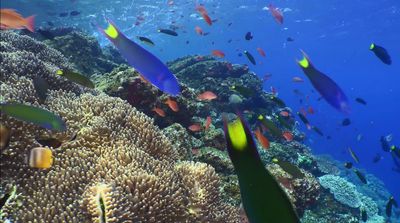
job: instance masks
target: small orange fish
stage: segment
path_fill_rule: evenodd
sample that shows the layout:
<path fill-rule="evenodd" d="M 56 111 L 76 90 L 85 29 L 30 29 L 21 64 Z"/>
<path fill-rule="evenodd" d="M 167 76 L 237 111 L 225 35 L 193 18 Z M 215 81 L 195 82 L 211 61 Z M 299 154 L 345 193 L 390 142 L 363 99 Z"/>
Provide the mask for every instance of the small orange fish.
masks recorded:
<path fill-rule="evenodd" d="M 282 111 L 281 110 L 280 115 L 284 117 L 289 117 L 290 115 L 291 114 L 287 111 Z"/>
<path fill-rule="evenodd" d="M 161 108 L 155 107 L 151 110 L 155 112 L 160 116 L 163 117 L 165 117 L 165 113 Z"/>
<path fill-rule="evenodd" d="M 305 81 L 301 78 L 299 77 L 298 77 L 294 77 L 293 76 L 292 81 L 296 83 L 301 83 Z"/>
<path fill-rule="evenodd" d="M 23 29 L 25 28 L 32 32 L 34 32 L 34 15 L 26 18 L 24 18 L 18 13 L 13 9 L 1 9 L 0 12 L 0 29 Z"/>
<path fill-rule="evenodd" d="M 306 117 L 307 115 L 307 113 L 305 109 L 303 108 L 301 108 L 300 111 L 301 114 Z"/>
<path fill-rule="evenodd" d="M 263 76 L 263 80 L 264 82 L 268 80 L 272 77 L 272 74 L 268 73 L 267 73 Z"/>
<path fill-rule="evenodd" d="M 266 55 L 265 51 L 261 48 L 257 48 L 257 50 L 261 56 L 265 57 Z"/>
<path fill-rule="evenodd" d="M 210 116 L 209 115 L 206 119 L 205 126 L 205 130 L 208 130 L 212 122 L 212 120 Z"/>
<path fill-rule="evenodd" d="M 283 137 L 287 140 L 285 141 L 293 141 L 293 134 L 292 133 L 288 131 L 284 131 L 283 133 Z"/>
<path fill-rule="evenodd" d="M 216 56 L 217 57 L 221 58 L 225 57 L 225 55 L 222 51 L 218 50 L 212 50 L 212 55 Z"/>
<path fill-rule="evenodd" d="M 217 95 L 210 91 L 206 91 L 202 93 L 197 96 L 197 99 L 200 100 L 213 100 L 217 98 Z"/>
<path fill-rule="evenodd" d="M 204 6 L 200 5 L 199 5 L 195 7 L 197 8 L 196 9 L 200 14 L 206 22 L 207 24 L 211 26 L 212 25 L 212 21 L 208 14 L 208 13 Z"/>
<path fill-rule="evenodd" d="M 197 27 L 196 25 L 195 30 L 198 35 L 203 35 L 203 30 L 198 26 Z"/>
<path fill-rule="evenodd" d="M 189 130 L 193 132 L 196 132 L 201 131 L 201 127 L 202 128 L 200 124 L 196 123 L 197 124 L 194 124 L 188 127 Z"/>
<path fill-rule="evenodd" d="M 172 98 L 168 97 L 167 101 L 164 103 L 167 104 L 169 108 L 175 112 L 178 112 L 179 111 L 179 107 L 176 101 L 171 99 Z"/>
<path fill-rule="evenodd" d="M 283 16 L 281 12 L 281 11 L 271 4 L 268 7 L 268 8 L 272 15 L 279 24 L 283 24 Z"/>
<path fill-rule="evenodd" d="M 254 132 L 256 137 L 258 141 L 262 146 L 264 149 L 268 149 L 270 147 L 270 143 L 268 139 L 263 135 L 259 127 L 258 126 L 255 132 Z"/>
<path fill-rule="evenodd" d="M 148 82 L 142 75 L 139 75 L 140 80 L 146 84 L 149 84 L 149 80 Z"/>
<path fill-rule="evenodd" d="M 271 89 L 271 93 L 276 96 L 278 95 L 277 89 L 275 87 L 271 86 L 270 89 Z"/>
<path fill-rule="evenodd" d="M 315 112 L 313 108 L 314 107 L 309 106 L 308 109 L 308 113 L 310 114 L 314 114 Z"/>

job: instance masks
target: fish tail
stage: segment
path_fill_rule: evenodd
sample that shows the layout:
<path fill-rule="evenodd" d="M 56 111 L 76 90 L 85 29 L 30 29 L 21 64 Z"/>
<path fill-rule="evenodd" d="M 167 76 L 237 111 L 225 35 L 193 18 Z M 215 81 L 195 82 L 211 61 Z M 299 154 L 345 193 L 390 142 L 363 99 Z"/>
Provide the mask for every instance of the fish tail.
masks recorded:
<path fill-rule="evenodd" d="M 99 25 L 96 25 L 99 31 L 109 39 L 112 41 L 118 37 L 120 32 L 119 31 L 115 24 L 110 20 L 108 19 L 106 19 L 108 23 L 108 27 L 106 29 L 102 29 Z"/>
<path fill-rule="evenodd" d="M 31 15 L 33 16 L 30 16 L 25 19 L 26 23 L 25 27 L 29 30 L 29 31 L 34 32 L 34 27 L 35 15 Z"/>

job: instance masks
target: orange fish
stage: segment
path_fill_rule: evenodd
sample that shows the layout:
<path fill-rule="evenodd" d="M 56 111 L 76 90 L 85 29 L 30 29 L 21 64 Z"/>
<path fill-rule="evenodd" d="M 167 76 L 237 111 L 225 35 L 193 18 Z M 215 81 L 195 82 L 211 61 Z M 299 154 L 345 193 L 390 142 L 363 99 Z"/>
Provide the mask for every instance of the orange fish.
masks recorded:
<path fill-rule="evenodd" d="M 304 82 L 304 80 L 302 78 L 298 77 L 294 77 L 293 76 L 292 81 L 298 83 Z"/>
<path fill-rule="evenodd" d="M 197 96 L 197 99 L 200 100 L 213 100 L 217 98 L 217 95 L 210 91 L 206 91 L 202 93 Z"/>
<path fill-rule="evenodd" d="M 193 132 L 196 132 L 201 131 L 201 127 L 202 128 L 200 124 L 196 123 L 197 124 L 194 124 L 188 127 L 189 130 Z"/>
<path fill-rule="evenodd" d="M 201 27 L 197 26 L 196 25 L 195 30 L 198 35 L 203 35 L 203 29 L 202 31 Z"/>
<path fill-rule="evenodd" d="M 283 16 L 279 9 L 278 9 L 274 6 L 271 4 L 268 7 L 268 8 L 272 15 L 279 24 L 283 24 Z"/>
<path fill-rule="evenodd" d="M 258 126 L 255 132 L 254 132 L 256 137 L 258 141 L 262 146 L 264 149 L 268 149 L 270 147 L 270 143 L 268 139 L 263 135 L 259 127 Z"/>
<path fill-rule="evenodd" d="M 151 110 L 155 112 L 160 116 L 163 117 L 165 117 L 165 113 L 161 108 L 155 107 Z"/>
<path fill-rule="evenodd" d="M 266 56 L 265 51 L 261 48 L 257 48 L 257 50 L 261 56 L 265 57 Z"/>
<path fill-rule="evenodd" d="M 284 117 L 289 117 L 290 115 L 291 114 L 287 111 L 282 111 L 281 110 L 280 115 Z"/>
<path fill-rule="evenodd" d="M 210 116 L 209 115 L 206 119 L 205 126 L 205 130 L 208 130 L 209 126 L 210 127 L 212 120 Z"/>
<path fill-rule="evenodd" d="M 34 32 L 34 15 L 24 18 L 18 13 L 13 9 L 1 9 L 0 12 L 0 29 L 23 29 L 25 28 L 32 32 Z"/>
<path fill-rule="evenodd" d="M 213 55 L 217 57 L 221 58 L 225 57 L 225 55 L 222 51 L 218 50 L 213 50 L 212 52 L 212 56 Z"/>
<path fill-rule="evenodd" d="M 275 87 L 271 86 L 270 89 L 271 89 L 271 93 L 276 96 L 278 95 L 278 93 Z"/>
<path fill-rule="evenodd" d="M 166 104 L 167 104 L 169 108 L 175 112 L 178 112 L 179 111 L 179 107 L 176 101 L 171 99 L 169 96 L 165 103 Z"/>
<path fill-rule="evenodd" d="M 206 22 L 207 24 L 211 26 L 212 25 L 212 21 L 208 14 L 208 13 L 204 6 L 199 5 L 195 7 L 197 8 L 196 9 L 201 15 Z"/>
<path fill-rule="evenodd" d="M 300 111 L 301 114 L 306 117 L 307 115 L 307 113 L 305 109 L 303 108 L 301 108 Z"/>
<path fill-rule="evenodd" d="M 268 73 L 266 73 L 263 77 L 263 81 L 265 81 L 269 80 L 272 76 L 272 74 Z"/>
<path fill-rule="evenodd" d="M 313 108 L 313 107 L 310 106 L 308 109 L 308 113 L 310 114 L 314 114 L 315 112 Z"/>
<path fill-rule="evenodd" d="M 288 131 L 284 131 L 283 133 L 283 137 L 287 140 L 285 141 L 293 141 L 293 134 L 292 133 Z"/>

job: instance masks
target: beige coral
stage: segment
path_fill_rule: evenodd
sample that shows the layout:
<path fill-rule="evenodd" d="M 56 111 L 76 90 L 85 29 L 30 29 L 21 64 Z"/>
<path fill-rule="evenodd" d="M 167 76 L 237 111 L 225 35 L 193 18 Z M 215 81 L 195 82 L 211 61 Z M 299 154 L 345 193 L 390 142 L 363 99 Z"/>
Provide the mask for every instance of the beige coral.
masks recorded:
<path fill-rule="evenodd" d="M 121 99 L 110 97 L 104 94 L 94 95 L 90 93 L 77 94 L 75 86 L 54 81 L 45 101 L 40 103 L 33 93 L 32 78 L 39 74 L 33 73 L 24 77 L 21 73 L 15 72 L 0 79 L 2 94 L 1 101 L 16 101 L 44 108 L 59 115 L 67 122 L 68 130 L 63 133 L 49 131 L 28 123 L 16 120 L 4 114 L 0 115 L 0 122 L 13 130 L 9 146 L 1 151 L 0 158 L 1 177 L 0 186 L 11 185 L 16 186 L 20 206 L 6 205 L 2 207 L 0 221 L 6 219 L 17 222 L 128 222 L 238 222 L 238 215 L 233 207 L 223 204 L 219 197 L 219 180 L 212 167 L 205 164 L 178 162 L 178 153 L 169 141 L 153 123 L 153 120 L 137 110 Z M 41 145 L 34 139 L 38 136 L 49 135 L 58 138 L 67 138 L 76 134 L 76 139 L 64 142 L 59 148 L 54 148 L 54 164 L 49 170 L 31 169 L 26 161 L 28 150 Z M 195 215 L 189 207 L 196 207 Z"/>

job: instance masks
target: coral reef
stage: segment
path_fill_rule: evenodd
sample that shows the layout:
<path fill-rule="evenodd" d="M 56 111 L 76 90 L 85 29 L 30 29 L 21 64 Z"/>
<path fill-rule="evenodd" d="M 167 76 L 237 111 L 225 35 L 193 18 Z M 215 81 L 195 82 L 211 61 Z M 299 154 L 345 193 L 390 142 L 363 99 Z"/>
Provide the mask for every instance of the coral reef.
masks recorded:
<path fill-rule="evenodd" d="M 264 164 L 280 183 L 294 204 L 304 223 L 359 222 L 361 208 L 367 211 L 369 223 L 385 223 L 383 215 L 385 204 L 389 195 L 382 182 L 367 173 L 368 185 L 361 185 L 355 175 L 329 156 L 315 156 L 307 146 L 301 143 L 305 135 L 297 130 L 293 116 L 285 117 L 283 121 L 279 119 L 279 112 L 283 110 L 292 113 L 279 98 L 262 90 L 262 81 L 245 66 L 232 64 L 206 56 L 187 56 L 168 63 L 169 67 L 181 81 L 182 95 L 172 99 L 178 103 L 179 111 L 174 111 L 165 103 L 169 96 L 162 93 L 145 80 L 110 47 L 102 49 L 94 38 L 70 29 L 60 29 L 47 32 L 28 33 L 43 42 L 12 32 L 0 31 L 0 73 L 5 74 L 0 77 L 1 102 L 15 101 L 41 107 L 59 115 L 67 122 L 68 132 L 53 132 L 14 119 L 2 114 L 0 121 L 12 129 L 12 136 L 9 146 L 0 153 L 0 166 L 2 170 L 0 181 L 0 199 L 7 198 L 0 214 L 0 219 L 21 222 L 31 221 L 62 222 L 247 222 L 240 204 L 240 191 L 236 174 L 225 149 L 225 140 L 223 135 L 221 114 L 225 113 L 228 120 L 236 117 L 232 112 L 237 109 L 242 110 L 252 129 L 257 125 L 257 115 L 267 115 L 278 128 L 293 132 L 294 140 L 288 143 L 281 137 L 269 136 L 271 144 L 269 149 L 258 148 Z M 31 169 L 25 160 L 28 150 L 39 145 L 37 136 L 53 137 L 64 141 L 59 148 L 52 148 L 55 161 L 53 167 L 47 170 Z M 55 74 L 57 69 L 75 69 L 91 77 L 96 86 L 96 90 L 88 90 Z M 36 77 L 44 78 L 50 85 L 46 100 L 39 100 L 32 81 Z M 275 158 L 298 166 L 304 177 L 296 178 L 271 161 Z M 196 96 L 205 91 L 213 91 L 219 97 L 211 101 L 199 101 Z M 191 131 L 187 128 L 194 123 L 201 125 L 200 131 Z M 166 115 L 162 117 L 153 111 L 156 107 L 162 109 Z M 204 127 L 207 116 L 213 121 L 208 129 Z M 234 90 L 234 86 L 244 87 L 244 91 Z"/>
<path fill-rule="evenodd" d="M 74 64 L 75 68 L 87 76 L 90 76 L 96 73 L 98 74 L 102 73 L 109 72 L 113 69 L 119 65 L 112 60 L 115 60 L 111 55 L 107 54 L 101 48 L 95 37 L 89 36 L 81 32 L 73 31 L 65 35 L 59 36 L 49 39 L 43 41 L 51 47 L 60 51 L 70 62 Z M 119 56 L 117 62 L 123 61 Z"/>
<path fill-rule="evenodd" d="M 17 35 L 11 32 L 1 32 L 1 47 L 7 47 L 7 51 L 1 52 L 1 67 L 10 73 L 1 77 L 2 102 L 17 101 L 46 109 L 59 115 L 67 122 L 68 132 L 50 132 L 34 125 L 16 120 L 2 113 L 0 122 L 12 129 L 12 136 L 8 147 L 4 149 L 0 155 L 0 165 L 2 172 L 0 180 L 0 188 L 15 187 L 18 195 L 15 202 L 8 202 L 1 208 L 2 220 L 10 220 L 14 222 L 103 222 L 122 222 L 126 221 L 145 222 L 239 222 L 238 209 L 222 202 L 219 190 L 219 178 L 212 167 L 206 164 L 187 162 L 178 162 L 180 153 L 153 123 L 153 120 L 137 110 L 123 100 L 94 92 L 85 93 L 81 88 L 55 75 L 50 68 L 68 67 L 68 63 L 62 55 L 29 37 Z M 50 169 L 44 170 L 30 168 L 26 161 L 26 154 L 30 149 L 39 145 L 36 136 L 47 134 L 59 138 L 76 134 L 75 139 L 65 142 L 58 148 L 53 148 L 54 164 Z M 33 94 L 32 79 L 38 76 L 46 78 L 52 87 L 48 92 L 47 99 L 43 103 Z M 30 55 L 34 60 L 25 63 L 24 54 Z M 17 67 L 30 65 L 31 69 L 24 69 L 20 71 Z M 18 56 L 13 56 L 10 50 L 17 51 Z M 31 51 L 38 52 L 35 56 Z M 16 209 L 14 204 L 20 204 Z M 7 193 L 7 189 L 1 190 Z"/>
<path fill-rule="evenodd" d="M 382 223 L 384 222 L 384 218 L 381 216 L 379 216 L 379 210 L 378 206 L 375 201 L 371 198 L 360 193 L 355 185 L 349 182 L 345 179 L 339 176 L 331 175 L 326 175 L 319 177 L 319 179 L 321 186 L 329 190 L 334 196 L 337 201 L 350 207 L 355 208 L 365 209 L 369 217 L 375 219 L 376 222 L 379 222 L 379 218 Z"/>

